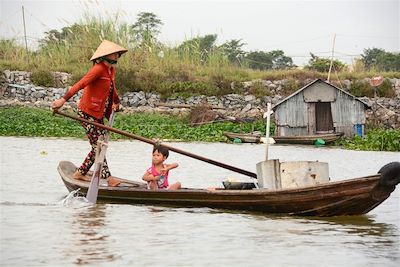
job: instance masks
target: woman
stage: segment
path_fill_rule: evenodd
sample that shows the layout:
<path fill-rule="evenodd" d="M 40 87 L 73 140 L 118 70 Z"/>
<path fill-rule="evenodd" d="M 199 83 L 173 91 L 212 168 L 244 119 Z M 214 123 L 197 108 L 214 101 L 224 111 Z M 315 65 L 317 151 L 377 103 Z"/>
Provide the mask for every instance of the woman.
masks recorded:
<path fill-rule="evenodd" d="M 55 100 L 52 104 L 52 109 L 59 109 L 67 101 L 79 91 L 84 88 L 83 93 L 78 106 L 78 115 L 87 120 L 99 123 L 104 124 L 104 118 L 109 119 L 112 110 L 118 111 L 120 102 L 115 85 L 115 70 L 114 66 L 117 62 L 120 56 L 128 50 L 110 41 L 104 40 L 97 49 L 90 60 L 93 61 L 93 66 L 81 80 L 72 86 L 62 98 Z M 90 180 L 86 175 L 93 164 L 95 160 L 97 141 L 100 136 L 105 134 L 105 130 L 83 122 L 81 123 L 85 130 L 91 146 L 91 150 L 81 165 L 73 175 L 73 178 L 87 181 Z M 109 186 L 118 186 L 120 181 L 112 176 L 109 170 L 106 159 L 104 161 L 101 173 L 101 177 L 107 180 Z"/>

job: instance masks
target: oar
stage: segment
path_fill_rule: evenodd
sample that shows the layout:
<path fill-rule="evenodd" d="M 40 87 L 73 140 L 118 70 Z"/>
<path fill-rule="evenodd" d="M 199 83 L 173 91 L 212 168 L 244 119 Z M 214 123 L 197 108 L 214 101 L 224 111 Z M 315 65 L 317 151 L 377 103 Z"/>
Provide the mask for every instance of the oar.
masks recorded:
<path fill-rule="evenodd" d="M 107 150 L 110 133 L 107 130 L 104 137 L 98 139 L 95 160 L 94 165 L 94 169 L 91 181 L 88 190 L 86 197 L 86 199 L 90 202 L 95 204 L 97 201 L 98 192 L 99 186 L 99 182 L 105 156 Z M 109 126 L 112 127 L 113 123 L 114 123 L 115 113 L 116 112 L 112 111 L 109 121 Z"/>
<path fill-rule="evenodd" d="M 169 146 L 164 144 L 160 144 L 157 142 L 150 139 L 146 138 L 124 131 L 104 125 L 99 123 L 93 122 L 71 115 L 61 112 L 58 110 L 54 110 L 54 113 L 76 120 L 94 125 L 97 127 L 131 138 L 139 140 L 146 143 L 154 145 L 157 144 L 167 148 L 172 151 L 189 157 L 194 158 L 207 163 L 223 168 L 245 175 L 253 178 L 257 178 L 257 174 L 252 172 L 247 171 L 233 166 L 210 159 L 188 152 Z"/>

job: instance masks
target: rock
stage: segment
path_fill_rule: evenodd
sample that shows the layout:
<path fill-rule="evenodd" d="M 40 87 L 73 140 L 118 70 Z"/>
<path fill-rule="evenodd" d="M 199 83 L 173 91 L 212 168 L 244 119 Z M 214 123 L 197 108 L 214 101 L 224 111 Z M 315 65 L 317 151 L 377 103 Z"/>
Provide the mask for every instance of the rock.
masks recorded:
<path fill-rule="evenodd" d="M 346 90 L 348 91 L 349 90 L 351 85 L 351 81 L 347 79 L 345 80 L 343 80 L 342 83 Z"/>
<path fill-rule="evenodd" d="M 252 105 L 251 104 L 247 104 L 242 110 L 243 113 L 249 111 L 252 107 Z"/>
<path fill-rule="evenodd" d="M 253 95 L 247 95 L 244 97 L 244 101 L 247 102 L 255 100 L 257 98 Z"/>
<path fill-rule="evenodd" d="M 9 83 L 11 82 L 11 72 L 8 70 L 4 70 L 3 72 L 3 76 L 6 82 Z"/>
<path fill-rule="evenodd" d="M 268 88 L 272 90 L 278 87 L 278 85 L 271 83 L 273 84 L 269 84 L 268 87 Z"/>
<path fill-rule="evenodd" d="M 252 87 L 253 83 L 252 81 L 246 81 L 248 82 L 243 82 L 242 84 L 244 89 L 248 89 L 248 88 Z"/>
<path fill-rule="evenodd" d="M 45 94 L 45 93 L 41 91 L 37 91 L 37 92 L 32 93 L 32 97 L 39 99 L 44 98 Z"/>

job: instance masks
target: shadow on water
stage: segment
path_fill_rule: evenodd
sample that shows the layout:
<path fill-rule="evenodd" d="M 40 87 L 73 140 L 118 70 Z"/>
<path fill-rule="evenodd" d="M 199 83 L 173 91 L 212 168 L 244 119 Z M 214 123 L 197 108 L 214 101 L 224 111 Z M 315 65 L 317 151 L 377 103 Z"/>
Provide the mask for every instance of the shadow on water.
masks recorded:
<path fill-rule="evenodd" d="M 326 217 L 304 217 L 298 216 L 276 215 L 272 215 L 247 213 L 256 220 L 273 220 L 277 222 L 282 221 L 291 222 L 309 233 L 306 234 L 331 234 L 335 235 L 342 234 L 349 236 L 356 236 L 361 238 L 365 237 L 375 241 L 380 244 L 384 243 L 384 246 L 392 246 L 396 238 L 392 238 L 398 235 L 396 225 L 374 221 L 375 220 L 373 215 L 344 216 Z"/>
<path fill-rule="evenodd" d="M 393 235 L 396 231 L 396 226 L 391 224 L 386 223 L 376 222 L 373 215 L 341 216 L 327 217 L 289 216 L 285 214 L 267 214 L 259 212 L 211 208 L 207 207 L 185 207 L 174 205 L 162 204 L 152 205 L 136 203 L 137 204 L 129 204 L 116 202 L 112 204 L 127 205 L 131 205 L 143 207 L 147 207 L 149 212 L 154 213 L 161 213 L 166 212 L 171 213 L 175 212 L 182 213 L 198 214 L 235 215 L 242 217 L 244 216 L 250 219 L 265 221 L 288 221 L 305 225 L 312 225 L 329 226 L 345 231 L 350 234 L 356 234 L 362 236 L 384 236 Z M 99 200 L 99 203 L 109 203 L 109 201 L 103 201 Z"/>

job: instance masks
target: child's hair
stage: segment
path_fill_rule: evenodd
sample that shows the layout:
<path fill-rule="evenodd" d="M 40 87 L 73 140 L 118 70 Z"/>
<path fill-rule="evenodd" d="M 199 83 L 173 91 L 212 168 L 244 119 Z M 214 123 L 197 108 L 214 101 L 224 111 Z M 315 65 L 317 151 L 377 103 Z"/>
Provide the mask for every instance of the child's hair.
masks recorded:
<path fill-rule="evenodd" d="M 168 158 L 169 154 L 169 149 L 160 145 L 154 145 L 153 150 L 152 154 L 153 153 L 157 151 L 163 155 L 164 157 Z"/>

